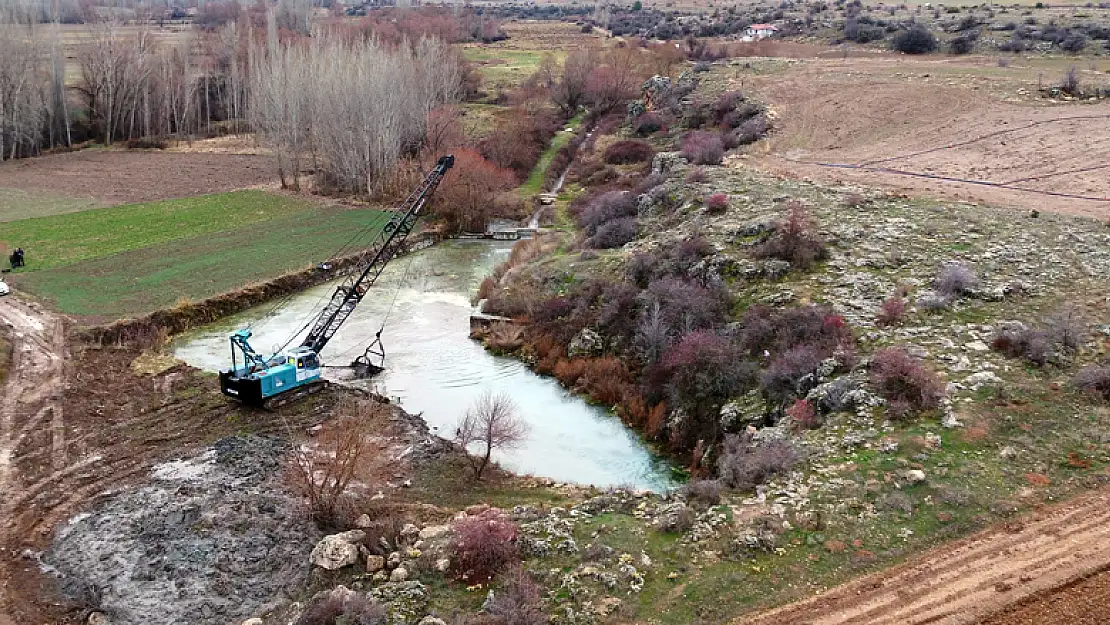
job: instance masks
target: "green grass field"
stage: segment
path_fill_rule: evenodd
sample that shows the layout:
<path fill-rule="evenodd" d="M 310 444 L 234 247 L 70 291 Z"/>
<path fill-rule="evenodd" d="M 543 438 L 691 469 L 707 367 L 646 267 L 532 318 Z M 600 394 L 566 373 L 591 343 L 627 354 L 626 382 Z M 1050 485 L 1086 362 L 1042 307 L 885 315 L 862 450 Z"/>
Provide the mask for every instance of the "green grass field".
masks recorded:
<path fill-rule="evenodd" d="M 13 222 L 5 227 L 5 237 L 28 250 L 28 269 L 10 275 L 14 286 L 46 301 L 63 313 L 101 319 L 130 317 L 174 305 L 184 299 L 195 301 L 239 288 L 324 260 L 361 228 L 384 222 L 384 211 L 324 206 L 309 201 L 255 191 L 243 191 L 202 197 L 123 206 Z"/>

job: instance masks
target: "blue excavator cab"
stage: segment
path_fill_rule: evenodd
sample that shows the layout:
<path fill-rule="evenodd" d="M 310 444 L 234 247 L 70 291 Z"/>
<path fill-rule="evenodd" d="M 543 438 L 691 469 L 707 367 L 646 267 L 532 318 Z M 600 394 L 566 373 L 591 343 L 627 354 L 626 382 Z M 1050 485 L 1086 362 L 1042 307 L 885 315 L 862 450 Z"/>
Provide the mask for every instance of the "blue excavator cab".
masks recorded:
<path fill-rule="evenodd" d="M 240 330 L 231 336 L 232 354 L 232 369 L 219 372 L 222 393 L 251 405 L 264 406 L 272 398 L 298 388 L 305 388 L 322 383 L 322 364 L 320 358 L 312 349 L 300 346 L 267 359 L 262 358 L 249 344 L 250 330 Z M 242 365 L 237 354 L 241 354 Z"/>

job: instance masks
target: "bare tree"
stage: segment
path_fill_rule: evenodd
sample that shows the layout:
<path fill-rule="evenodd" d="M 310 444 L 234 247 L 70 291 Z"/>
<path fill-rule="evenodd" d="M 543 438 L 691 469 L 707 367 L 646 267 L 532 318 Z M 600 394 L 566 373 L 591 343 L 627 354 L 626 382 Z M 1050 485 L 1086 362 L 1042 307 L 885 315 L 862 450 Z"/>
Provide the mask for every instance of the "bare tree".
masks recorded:
<path fill-rule="evenodd" d="M 475 479 L 481 479 L 482 474 L 488 465 L 493 451 L 510 449 L 518 445 L 525 439 L 528 430 L 527 424 L 518 418 L 516 404 L 506 395 L 486 392 L 475 401 L 460 421 L 456 433 L 455 441 L 468 451 L 472 445 L 479 445 L 478 455 L 466 455 L 473 469 Z"/>
<path fill-rule="evenodd" d="M 346 495 L 365 455 L 370 447 L 370 441 L 364 429 L 364 423 L 379 409 L 369 401 L 352 401 L 340 406 L 339 411 L 343 416 L 323 428 L 313 445 L 297 447 L 287 473 L 294 490 L 307 500 L 309 514 L 315 522 L 324 527 L 342 527 L 350 509 Z"/>
<path fill-rule="evenodd" d="M 564 61 L 561 75 L 543 77 L 550 84 L 552 101 L 564 115 L 569 117 L 575 113 L 578 107 L 586 103 L 590 75 L 599 63 L 599 52 L 593 48 L 571 50 Z M 548 65 L 543 68 L 549 73 L 553 71 L 553 65 Z"/>
<path fill-rule="evenodd" d="M 448 46 L 439 40 L 424 38 L 412 45 L 387 47 L 374 40 L 352 40 L 324 31 L 306 43 L 284 44 L 271 40 L 265 50 L 253 50 L 249 107 L 254 127 L 278 155 L 283 183 L 289 174 L 296 189 L 301 159 L 312 157 L 318 187 L 348 193 L 373 193 L 404 155 L 420 147 L 425 140 L 429 112 L 459 98 L 460 69 Z"/>

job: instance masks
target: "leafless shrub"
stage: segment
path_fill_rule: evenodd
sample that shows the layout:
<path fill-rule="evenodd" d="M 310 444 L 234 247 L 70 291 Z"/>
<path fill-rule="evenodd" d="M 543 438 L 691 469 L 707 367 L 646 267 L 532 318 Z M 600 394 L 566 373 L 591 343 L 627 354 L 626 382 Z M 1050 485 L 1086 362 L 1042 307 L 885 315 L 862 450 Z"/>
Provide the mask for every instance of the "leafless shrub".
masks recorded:
<path fill-rule="evenodd" d="M 690 502 L 695 502 L 703 506 L 714 506 L 719 504 L 721 500 L 721 488 L 719 482 L 715 480 L 695 480 L 690 482 L 683 487 L 682 492 Z"/>
<path fill-rule="evenodd" d="M 701 183 L 706 181 L 707 177 L 707 173 L 703 167 L 695 167 L 688 172 L 685 179 L 686 183 Z"/>
<path fill-rule="evenodd" d="M 1078 372 L 1073 380 L 1076 387 L 1084 391 L 1101 397 L 1105 400 L 1110 401 L 1110 365 L 1105 364 L 1103 365 L 1094 365 L 1086 367 Z"/>
<path fill-rule="evenodd" d="M 1076 352 L 1085 338 L 1086 332 L 1086 321 L 1078 310 L 1074 306 L 1066 305 L 1051 313 L 1045 320 L 1046 329 L 1053 341 L 1068 352 Z"/>
<path fill-rule="evenodd" d="M 876 322 L 882 326 L 892 326 L 900 324 L 904 318 L 906 306 L 904 298 L 893 296 L 883 302 L 879 312 L 876 317 Z"/>
<path fill-rule="evenodd" d="M 953 298 L 938 293 L 932 292 L 922 295 L 917 301 L 917 306 L 923 310 L 931 312 L 935 312 L 946 309 L 951 303 Z"/>
<path fill-rule="evenodd" d="M 527 435 L 527 425 L 517 417 L 517 405 L 506 395 L 486 392 L 476 400 L 461 419 L 456 431 L 455 442 L 468 451 L 474 445 L 478 445 L 478 455 L 466 455 L 473 469 L 475 479 L 481 479 L 482 474 L 488 465 L 493 451 L 509 449 L 521 443 Z"/>
<path fill-rule="evenodd" d="M 489 581 L 519 559 L 519 551 L 517 543 L 518 527 L 500 511 L 492 508 L 476 516 L 468 516 L 454 522 L 452 527 L 451 556 L 451 569 L 455 576 L 470 583 L 481 583 Z"/>
<path fill-rule="evenodd" d="M 762 258 L 774 258 L 789 262 L 794 268 L 807 269 L 817 261 L 827 257 L 825 242 L 817 232 L 817 226 L 809 212 L 800 202 L 791 202 L 787 217 L 776 223 L 774 235 L 770 239 L 755 250 L 756 256 Z"/>
<path fill-rule="evenodd" d="M 295 450 L 287 474 L 294 492 L 307 499 L 309 515 L 317 525 L 324 529 L 348 529 L 353 506 L 347 495 L 347 491 L 370 444 L 363 428 L 367 418 L 381 408 L 371 402 L 358 400 L 344 403 L 338 411 L 344 415 L 334 422 L 325 426 L 317 436 L 313 445 Z"/>
<path fill-rule="evenodd" d="M 532 580 L 528 574 L 517 567 L 504 576 L 502 588 L 495 592 L 488 608 L 489 614 L 500 619 L 503 625 L 544 625 L 550 621 L 549 616 L 543 612 L 542 588 Z"/>
<path fill-rule="evenodd" d="M 1079 76 L 1076 65 L 1072 65 L 1065 74 L 1060 84 L 1060 91 L 1068 95 L 1077 95 L 1080 89 Z"/>
<path fill-rule="evenodd" d="M 992 339 L 991 347 L 996 351 L 1012 358 L 1023 358 L 1036 365 L 1043 366 L 1048 363 L 1052 350 L 1052 342 L 1047 332 L 1043 330 L 1026 326 L 1011 328 L 1005 328 L 998 331 Z"/>
<path fill-rule="evenodd" d="M 970 293 L 979 285 L 979 279 L 975 272 L 964 263 L 953 263 L 943 266 L 934 282 L 934 290 L 942 296 L 951 298 Z"/>
<path fill-rule="evenodd" d="M 888 400 L 888 416 L 894 419 L 904 418 L 912 413 L 937 408 L 943 396 L 943 387 L 941 381 L 934 372 L 926 368 L 923 363 L 900 348 L 886 348 L 874 354 L 871 365 L 871 382 L 878 394 Z"/>
<path fill-rule="evenodd" d="M 362 594 L 356 592 L 342 593 L 334 591 L 316 599 L 307 606 L 305 610 L 297 620 L 295 625 L 384 625 L 387 621 L 387 614 L 384 608 Z"/>
<path fill-rule="evenodd" d="M 743 490 L 752 490 L 757 486 L 766 482 L 773 476 L 787 471 L 800 459 L 797 450 L 787 440 L 772 440 L 753 446 L 751 433 L 728 434 L 724 440 L 722 453 L 718 461 L 718 471 L 721 482 L 730 487 Z"/>

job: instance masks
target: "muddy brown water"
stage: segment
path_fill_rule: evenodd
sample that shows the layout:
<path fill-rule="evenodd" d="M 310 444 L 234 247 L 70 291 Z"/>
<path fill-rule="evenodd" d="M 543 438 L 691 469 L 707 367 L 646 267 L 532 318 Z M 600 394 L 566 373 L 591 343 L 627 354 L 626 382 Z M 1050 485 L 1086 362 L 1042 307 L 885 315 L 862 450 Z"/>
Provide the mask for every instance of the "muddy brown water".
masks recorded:
<path fill-rule="evenodd" d="M 380 327 L 387 354 L 386 371 L 371 381 L 351 382 L 345 369 L 326 369 L 328 378 L 371 386 L 384 395 L 396 398 L 407 411 L 420 414 L 435 432 L 450 439 L 464 410 L 486 390 L 510 394 L 530 428 L 527 439 L 518 449 L 494 455 L 496 460 L 513 471 L 574 483 L 662 490 L 674 485 L 671 468 L 610 412 L 569 393 L 553 379 L 535 374 L 516 359 L 494 356 L 469 337 L 470 296 L 483 278 L 508 256 L 512 243 L 449 241 L 391 262 L 369 295 L 321 354 L 326 365 L 346 365 L 359 355 Z M 173 347 L 176 356 L 192 365 L 212 372 L 228 366 L 230 360 L 229 333 L 252 325 L 254 348 L 268 355 L 308 322 L 331 294 L 335 285 L 325 285 L 302 292 L 276 309 L 270 303 L 178 337 Z"/>

